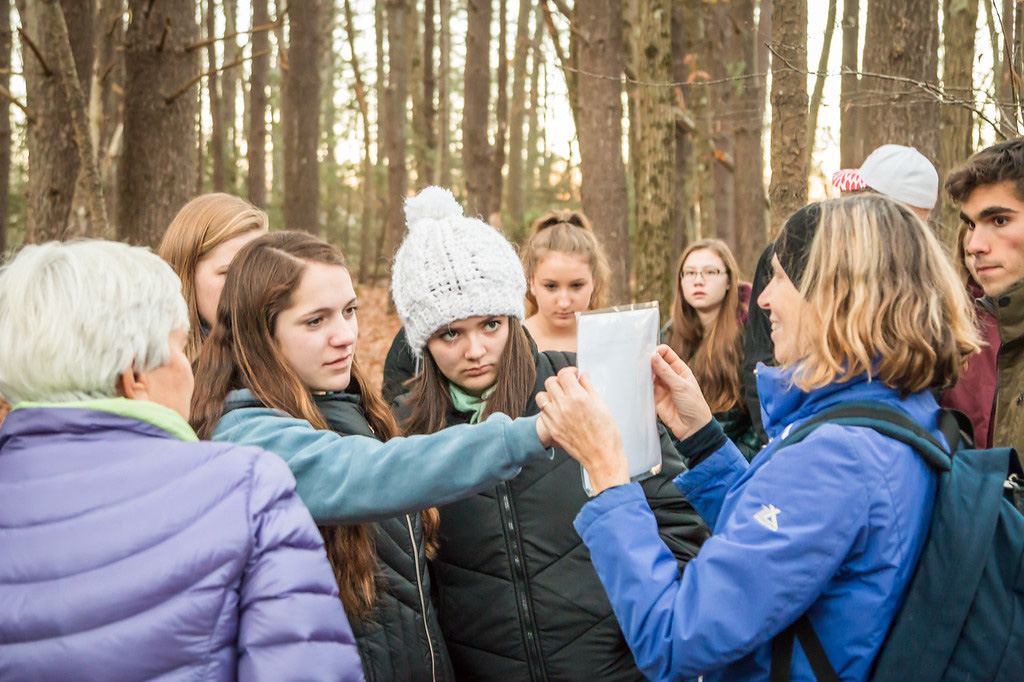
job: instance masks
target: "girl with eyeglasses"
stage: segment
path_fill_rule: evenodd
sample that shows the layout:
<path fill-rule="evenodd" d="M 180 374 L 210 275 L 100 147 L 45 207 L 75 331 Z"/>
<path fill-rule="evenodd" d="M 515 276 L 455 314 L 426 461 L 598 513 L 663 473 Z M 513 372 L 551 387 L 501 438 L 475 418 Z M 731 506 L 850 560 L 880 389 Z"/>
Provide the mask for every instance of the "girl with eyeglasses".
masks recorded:
<path fill-rule="evenodd" d="M 553 350 L 575 352 L 577 348 L 575 313 L 604 307 L 610 272 L 606 257 L 589 220 L 582 212 L 567 210 L 550 210 L 531 224 L 531 236 L 523 248 L 522 261 L 528 284 L 524 325 L 541 351 Z"/>
<path fill-rule="evenodd" d="M 739 281 L 737 263 L 728 246 L 720 240 L 706 239 L 692 243 L 682 254 L 677 265 L 676 293 L 670 321 L 663 330 L 662 338 L 691 368 L 716 419 L 722 426 L 726 434 L 749 460 L 760 448 L 760 442 L 754 430 L 742 399 L 739 370 L 743 357 L 743 328 L 749 300 L 750 285 Z"/>

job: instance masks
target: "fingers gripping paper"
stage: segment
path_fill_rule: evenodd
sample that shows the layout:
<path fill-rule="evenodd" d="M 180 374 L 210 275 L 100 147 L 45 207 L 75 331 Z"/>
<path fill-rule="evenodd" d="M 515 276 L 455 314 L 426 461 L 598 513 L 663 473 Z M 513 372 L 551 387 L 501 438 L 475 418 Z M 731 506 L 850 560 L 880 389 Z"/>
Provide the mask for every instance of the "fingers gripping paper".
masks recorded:
<path fill-rule="evenodd" d="M 659 325 L 658 303 L 651 302 L 578 313 L 577 363 L 579 372 L 587 372 L 594 387 L 614 417 L 622 438 L 631 480 L 640 480 L 659 472 L 662 464 L 657 419 L 654 403 L 651 358 L 657 346 Z M 587 472 L 583 468 L 583 487 L 588 494 L 593 494 Z"/>

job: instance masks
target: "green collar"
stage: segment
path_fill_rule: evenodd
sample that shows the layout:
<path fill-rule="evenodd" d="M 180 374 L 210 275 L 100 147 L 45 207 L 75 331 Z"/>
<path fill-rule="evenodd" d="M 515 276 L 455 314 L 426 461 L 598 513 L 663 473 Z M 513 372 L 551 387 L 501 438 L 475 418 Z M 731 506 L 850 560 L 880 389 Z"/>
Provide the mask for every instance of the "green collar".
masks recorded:
<path fill-rule="evenodd" d="M 467 413 L 471 413 L 470 423 L 474 424 L 479 422 L 483 412 L 486 409 L 487 401 L 494 391 L 495 387 L 492 386 L 485 390 L 480 396 L 476 396 L 469 394 L 453 383 L 448 382 L 449 394 L 452 400 L 454 408 L 459 412 Z"/>
<path fill-rule="evenodd" d="M 1013 285 L 1006 291 L 998 296 L 986 297 L 988 302 L 996 316 L 1001 343 L 1006 344 L 1024 337 L 1024 280 Z"/>
<path fill-rule="evenodd" d="M 143 400 L 132 400 L 120 397 L 58 403 L 32 402 L 22 402 L 15 405 L 12 409 L 35 408 L 65 408 L 95 410 L 115 414 L 148 423 L 165 431 L 183 441 L 196 442 L 198 438 L 193 430 L 180 414 L 169 408 L 154 402 Z"/>

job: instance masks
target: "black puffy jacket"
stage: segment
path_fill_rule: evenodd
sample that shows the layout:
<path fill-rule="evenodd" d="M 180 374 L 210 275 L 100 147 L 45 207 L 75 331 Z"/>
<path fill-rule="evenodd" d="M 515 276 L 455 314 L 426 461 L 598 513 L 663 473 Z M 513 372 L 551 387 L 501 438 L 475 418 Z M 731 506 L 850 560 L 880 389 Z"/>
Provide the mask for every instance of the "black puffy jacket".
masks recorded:
<path fill-rule="evenodd" d="M 441 542 L 438 558 L 432 563 L 442 628 L 457 677 L 462 680 L 642 680 L 585 547 L 572 526 L 573 519 L 587 499 L 582 487 L 580 466 L 563 451 L 556 449 L 553 460 L 528 464 L 519 476 L 490 490 L 440 508 Z M 662 473 L 642 483 L 659 523 L 663 538 L 679 560 L 681 570 L 707 536 L 706 526 L 670 482 L 683 469 L 682 460 L 665 437 Z M 537 382 L 533 394 L 543 389 L 544 380 L 575 360 L 574 354 L 548 352 L 537 355 Z M 451 414 L 452 424 L 466 421 L 465 414 Z M 538 412 L 532 397 L 526 414 Z"/>
<path fill-rule="evenodd" d="M 431 589 L 420 515 L 403 515 L 375 523 L 375 544 L 380 574 L 373 617 L 361 621 L 353 619 L 351 623 L 367 682 L 415 682 L 437 680 L 454 680 L 451 664 L 440 630 L 436 613 L 431 600 Z M 358 396 L 342 392 L 314 396 L 316 404 L 332 429 L 341 435 L 361 435 L 376 437 L 367 422 Z"/>

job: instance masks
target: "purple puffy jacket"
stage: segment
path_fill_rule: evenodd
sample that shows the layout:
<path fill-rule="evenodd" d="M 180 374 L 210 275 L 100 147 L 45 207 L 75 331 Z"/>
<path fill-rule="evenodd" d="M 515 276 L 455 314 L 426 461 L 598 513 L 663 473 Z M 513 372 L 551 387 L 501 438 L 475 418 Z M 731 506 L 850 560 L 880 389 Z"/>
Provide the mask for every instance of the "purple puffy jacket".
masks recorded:
<path fill-rule="evenodd" d="M 295 492 L 293 478 L 282 459 L 257 449 L 218 443 L 185 442 L 153 423 L 105 411 L 72 407 L 29 407 L 13 410 L 0 429 L 0 680 L 291 680 L 362 680 L 358 655 L 315 524 Z M 179 416 L 177 431 L 194 437 Z"/>

